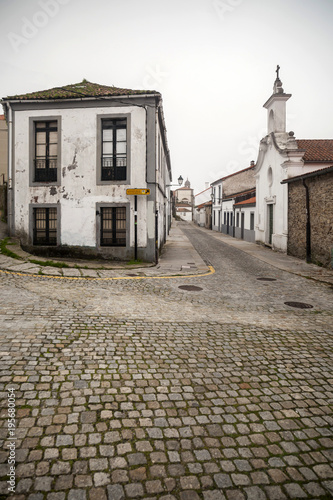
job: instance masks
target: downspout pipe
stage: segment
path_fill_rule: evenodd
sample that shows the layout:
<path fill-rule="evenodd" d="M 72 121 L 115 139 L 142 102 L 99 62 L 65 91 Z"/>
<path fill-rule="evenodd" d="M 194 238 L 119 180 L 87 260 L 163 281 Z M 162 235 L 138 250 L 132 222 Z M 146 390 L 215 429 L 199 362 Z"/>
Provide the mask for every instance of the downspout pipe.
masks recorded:
<path fill-rule="evenodd" d="M 13 112 L 11 106 L 9 102 L 6 103 L 7 106 L 8 114 L 7 122 L 8 128 L 8 225 L 9 235 L 12 236 L 14 232 L 13 225 L 13 116 Z"/>
<path fill-rule="evenodd" d="M 306 259 L 307 263 L 311 263 L 312 259 L 311 258 L 311 233 L 310 212 L 310 206 L 309 193 L 309 189 L 306 183 L 304 177 L 302 180 L 304 188 L 305 188 L 306 202 Z"/>

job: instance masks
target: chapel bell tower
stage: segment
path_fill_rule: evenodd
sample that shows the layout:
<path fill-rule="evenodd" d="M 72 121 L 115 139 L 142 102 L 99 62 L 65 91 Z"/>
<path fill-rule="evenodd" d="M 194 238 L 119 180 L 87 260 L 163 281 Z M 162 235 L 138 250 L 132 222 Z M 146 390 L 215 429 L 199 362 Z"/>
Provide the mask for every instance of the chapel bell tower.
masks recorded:
<path fill-rule="evenodd" d="M 279 77 L 280 66 L 278 64 L 276 71 L 277 74 L 273 89 L 273 93 L 263 106 L 267 109 L 268 122 L 268 129 L 267 134 L 270 134 L 271 132 L 278 133 L 286 133 L 286 101 L 290 98 L 292 94 L 286 94 L 282 87 L 282 83 Z"/>

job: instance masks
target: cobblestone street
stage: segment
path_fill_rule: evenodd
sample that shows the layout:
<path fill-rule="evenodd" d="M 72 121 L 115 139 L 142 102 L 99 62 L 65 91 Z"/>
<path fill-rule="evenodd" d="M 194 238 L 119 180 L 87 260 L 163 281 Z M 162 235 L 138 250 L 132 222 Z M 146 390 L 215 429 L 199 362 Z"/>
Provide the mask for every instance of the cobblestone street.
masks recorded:
<path fill-rule="evenodd" d="M 97 500 L 147 499 L 152 500 L 246 500 L 333 499 L 333 386 L 332 287 L 273 267 L 219 241 L 209 232 L 184 223 L 183 230 L 203 259 L 215 268 L 215 273 L 207 276 L 178 276 L 159 278 L 106 280 L 57 278 L 0 272 L 1 442 L 1 499 L 22 500 Z M 8 445 L 10 441 L 8 423 L 8 389 L 15 389 L 16 410 L 15 449 L 16 470 L 15 493 L 8 493 Z M 306 303 L 313 307 L 303 309 L 287 306 L 286 302 Z M 179 286 L 191 285 L 200 289 L 186 291 Z"/>

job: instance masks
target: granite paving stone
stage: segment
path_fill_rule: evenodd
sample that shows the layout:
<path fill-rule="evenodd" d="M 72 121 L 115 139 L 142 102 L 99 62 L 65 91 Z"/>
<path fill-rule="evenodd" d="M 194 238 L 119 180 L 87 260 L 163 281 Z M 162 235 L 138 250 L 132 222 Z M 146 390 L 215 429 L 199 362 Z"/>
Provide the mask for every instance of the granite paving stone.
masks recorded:
<path fill-rule="evenodd" d="M 190 226 L 188 234 L 202 254 L 215 266 L 215 275 L 139 280 L 108 280 L 55 278 L 38 275 L 0 273 L 0 392 L 1 396 L 0 419 L 0 498 L 7 494 L 8 450 L 8 390 L 14 390 L 16 407 L 16 491 L 13 500 L 126 500 L 130 499 L 169 500 L 280 500 L 296 498 L 325 498 L 333 495 L 333 379 L 332 290 L 326 285 L 286 272 L 227 246 Z M 312 302 L 313 309 L 287 309 L 284 303 L 289 300 Z M 197 292 L 179 289 L 184 283 L 200 286 L 203 291 Z M 63 268 L 73 278 L 91 273 Z M 257 277 L 274 277 L 275 282 L 261 282 Z M 110 277 L 109 271 L 97 272 L 101 278 Z M 153 278 L 153 268 L 145 268 L 146 274 Z"/>

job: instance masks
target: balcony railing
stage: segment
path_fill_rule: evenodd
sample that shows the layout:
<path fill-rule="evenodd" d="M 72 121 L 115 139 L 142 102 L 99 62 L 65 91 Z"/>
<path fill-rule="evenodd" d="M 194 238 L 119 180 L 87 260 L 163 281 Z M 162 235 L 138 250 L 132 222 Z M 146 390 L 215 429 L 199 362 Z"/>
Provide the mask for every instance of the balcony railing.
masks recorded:
<path fill-rule="evenodd" d="M 57 182 L 57 158 L 39 158 L 34 160 L 35 166 L 35 175 L 34 182 Z"/>
<path fill-rule="evenodd" d="M 102 180 L 112 180 L 110 181 L 119 180 L 126 180 L 127 170 L 127 158 L 123 156 L 117 156 L 114 162 L 114 157 L 102 157 L 102 174 L 101 176 Z"/>

